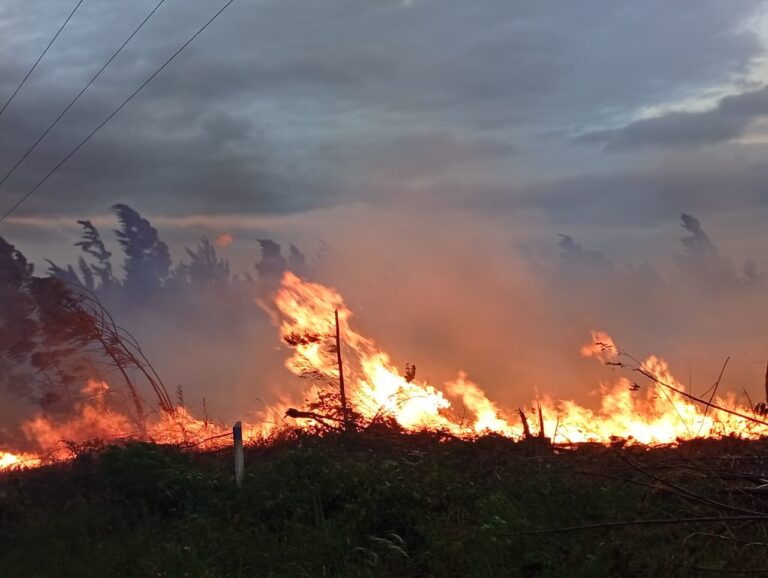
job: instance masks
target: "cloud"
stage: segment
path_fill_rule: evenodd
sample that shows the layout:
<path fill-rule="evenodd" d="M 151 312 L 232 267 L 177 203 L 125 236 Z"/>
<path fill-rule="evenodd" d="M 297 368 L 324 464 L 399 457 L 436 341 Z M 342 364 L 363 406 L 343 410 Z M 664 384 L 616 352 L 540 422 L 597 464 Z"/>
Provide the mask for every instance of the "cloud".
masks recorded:
<path fill-rule="evenodd" d="M 459 211 L 483 214 L 489 219 L 498 220 L 510 215 L 530 215 L 540 218 L 542 232 L 550 236 L 566 229 L 577 237 L 585 232 L 613 230 L 615 238 L 614 250 L 621 251 L 631 228 L 644 229 L 653 235 L 653 229 L 685 212 L 693 212 L 703 218 L 719 218 L 728 215 L 740 215 L 749 219 L 749 215 L 765 214 L 768 210 L 768 194 L 764 185 L 768 180 L 768 165 L 763 161 L 767 147 L 761 147 L 749 158 L 712 154 L 671 154 L 661 161 L 648 166 L 618 168 L 607 170 L 591 170 L 587 168 L 573 175 L 542 177 L 528 181 L 508 182 L 472 181 L 457 183 L 447 179 L 404 193 L 411 206 L 428 206 L 439 199 L 441 206 L 449 206 Z"/>
<path fill-rule="evenodd" d="M 519 153 L 518 147 L 510 142 L 491 137 L 473 136 L 445 131 L 410 133 L 367 144 L 352 151 L 337 151 L 345 163 L 372 177 L 397 175 L 403 181 L 420 178 L 427 178 L 453 171 L 471 170 L 473 164 L 501 161 Z"/>
<path fill-rule="evenodd" d="M 623 150 L 646 147 L 693 147 L 729 141 L 744 135 L 745 131 L 754 120 L 768 113 L 768 86 L 759 89 L 728 96 L 721 99 L 714 108 L 700 112 L 692 112 L 678 111 L 651 118 L 640 120 L 616 129 L 592 131 L 581 136 L 576 140 L 586 143 L 603 145 L 606 150 Z"/>
<path fill-rule="evenodd" d="M 235 3 L 20 208 L 19 215 L 82 217 L 123 201 L 152 216 L 298 214 L 362 202 L 383 202 L 415 178 L 428 185 L 449 177 L 460 184 L 507 179 L 506 191 L 521 191 L 519 167 L 528 181 L 551 179 L 564 163 L 579 163 L 580 173 L 606 171 L 605 159 L 559 152 L 546 131 L 601 122 L 607 117 L 740 78 L 763 49 L 758 37 L 743 24 L 762 8 L 752 0 L 701 0 L 695 13 L 664 0 L 571 3 L 490 1 L 479 5 L 459 0 L 424 0 L 405 7 L 401 2 L 342 0 L 265 0 L 252 5 Z M 0 172 L 11 165 L 154 5 L 145 2 L 84 5 L 0 123 Z M 207 0 L 166 3 L 0 192 L 0 207 L 11 206 L 213 13 Z M 22 2 L 0 0 L 0 52 L 10 56 L 0 63 L 0 94 L 9 94 L 66 10 L 53 0 L 42 1 L 39 13 Z"/>

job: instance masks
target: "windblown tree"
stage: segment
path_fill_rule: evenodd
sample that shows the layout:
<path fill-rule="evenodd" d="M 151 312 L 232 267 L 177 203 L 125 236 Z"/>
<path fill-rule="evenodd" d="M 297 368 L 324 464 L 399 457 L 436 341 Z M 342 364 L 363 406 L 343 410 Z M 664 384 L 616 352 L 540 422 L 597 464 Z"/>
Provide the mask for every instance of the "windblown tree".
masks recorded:
<path fill-rule="evenodd" d="M 308 272 L 308 265 L 305 255 L 293 244 L 289 245 L 288 258 L 283 255 L 281 245 L 273 240 L 263 238 L 257 240 L 260 246 L 261 252 L 261 259 L 254 264 L 260 278 L 268 282 L 280 279 L 285 271 L 289 270 L 294 273 L 300 276 L 305 276 Z"/>
<path fill-rule="evenodd" d="M 176 276 L 181 278 L 192 287 L 205 288 L 215 286 L 222 286 L 228 284 L 230 277 L 229 263 L 224 259 L 218 257 L 215 247 L 206 236 L 202 236 L 195 248 L 186 250 L 189 259 L 188 263 L 182 262 L 176 270 Z"/>
<path fill-rule="evenodd" d="M 268 329 L 268 318 L 261 307 L 254 302 L 254 295 L 263 292 L 263 303 L 267 303 L 285 271 L 292 268 L 297 274 L 307 274 L 307 261 L 299 249 L 292 245 L 285 249 L 270 239 L 260 239 L 261 258 L 257 264 L 257 275 L 236 276 L 231 274 L 229 263 L 218 254 L 217 246 L 204 236 L 196 245 L 186 249 L 186 256 L 174 267 L 167 247 L 150 221 L 125 204 L 118 204 L 113 207 L 120 223 L 115 233 L 121 249 L 113 254 L 93 222 L 81 219 L 82 237 L 74 244 L 83 252 L 76 266 L 60 266 L 49 261 L 50 282 L 56 280 L 82 301 L 69 303 L 61 296 L 60 303 L 45 310 L 46 320 L 80 328 L 79 342 L 70 344 L 71 359 L 55 347 L 63 338 L 70 339 L 74 334 L 52 333 L 44 344 L 42 332 L 36 335 L 35 347 L 46 351 L 34 359 L 41 361 L 49 360 L 53 367 L 35 367 L 28 360 L 8 362 L 7 355 L 0 359 L 0 369 L 5 377 L 22 372 L 33 376 L 6 381 L 22 384 L 27 396 L 37 401 L 59 399 L 63 408 L 67 396 L 61 393 L 67 383 L 73 400 L 81 390 L 83 381 L 95 377 L 111 383 L 111 399 L 124 392 L 123 400 L 130 403 L 125 409 L 135 414 L 138 423 L 142 423 L 144 410 L 139 395 L 153 392 L 162 411 L 174 411 L 174 405 L 133 339 L 119 326 L 126 326 L 157 354 L 163 355 L 163 373 L 174 372 L 174 379 L 196 386 L 204 372 L 189 371 L 190 364 L 177 362 L 179 337 L 184 334 L 186 343 L 196 339 L 218 341 L 259 339 Z M 216 373 L 224 379 L 242 370 L 248 356 L 229 353 L 217 358 Z M 27 321 L 37 323 L 42 310 L 36 307 Z M 97 321 L 88 325 L 86 316 L 78 316 L 81 307 Z M 120 252 L 124 255 L 122 273 L 115 260 Z M 115 316 L 114 322 L 101 306 L 103 302 Z M 32 267 L 19 255 L 30 276 Z M 49 294 L 47 303 L 54 303 L 55 294 Z M 77 357 L 87 349 L 90 355 Z M 47 395 L 46 386 L 56 395 Z M 8 261 L 12 252 L 6 251 Z"/>
<path fill-rule="evenodd" d="M 269 281 L 274 281 L 279 280 L 283 273 L 287 268 L 288 263 L 283 255 L 281 245 L 270 239 L 263 238 L 257 240 L 260 246 L 261 252 L 261 260 L 255 263 L 255 267 L 260 278 Z"/>
<path fill-rule="evenodd" d="M 290 244 L 287 257 L 283 254 L 283 249 L 279 243 L 267 238 L 259 238 L 258 242 L 261 250 L 261 259 L 254 264 L 257 273 L 256 288 L 263 295 L 268 295 L 277 289 L 285 271 L 290 271 L 305 278 L 310 271 L 305 257 L 296 246 Z"/>
<path fill-rule="evenodd" d="M 81 257 L 79 261 L 79 267 L 86 287 L 91 290 L 99 289 L 104 292 L 108 291 L 116 285 L 111 260 L 112 253 L 107 250 L 96 227 L 88 220 L 78 220 L 78 224 L 83 228 L 83 239 L 75 244 L 94 259 L 95 263 L 89 264 Z"/>
<path fill-rule="evenodd" d="M 589 274 L 600 274 L 612 272 L 613 264 L 601 252 L 590 250 L 586 250 L 570 236 L 561 234 L 558 245 L 560 249 L 561 260 L 566 268 Z"/>
<path fill-rule="evenodd" d="M 112 253 L 107 250 L 96 227 L 88 220 L 80 220 L 76 222 L 83 228 L 83 239 L 75 244 L 85 253 L 97 262 L 89 264 L 83 256 L 79 257 L 78 262 L 79 273 L 70 265 L 64 268 L 49 260 L 49 275 L 60 279 L 71 285 L 82 285 L 90 291 L 99 291 L 103 294 L 107 294 L 120 284 L 114 278 L 112 265 L 110 260 Z"/>
<path fill-rule="evenodd" d="M 721 255 L 716 244 L 712 241 L 703 228 L 699 220 L 692 216 L 685 213 L 681 215 L 682 226 L 688 234 L 680 239 L 684 249 L 684 254 L 675 256 L 675 262 L 680 272 L 685 276 L 703 283 L 702 287 L 709 287 L 722 288 L 729 286 L 754 285 L 760 281 L 761 275 L 755 263 L 750 260 L 746 261 L 740 275 L 735 269 L 730 259 Z"/>
<path fill-rule="evenodd" d="M 135 210 L 123 203 L 113 206 L 121 227 L 114 231 L 124 254 L 124 278 L 116 276 L 112 262 L 113 254 L 107 248 L 97 228 L 88 220 L 77 220 L 83 231 L 81 240 L 74 244 L 85 253 L 79 258 L 77 267 L 69 265 L 63 267 L 49 260 L 49 275 L 60 279 L 70 285 L 80 285 L 103 298 L 108 297 L 111 305 L 120 305 L 134 301 L 137 297 L 158 296 L 174 297 L 177 292 L 209 288 L 215 286 L 221 289 L 231 285 L 233 281 L 259 284 L 267 292 L 272 291 L 287 269 L 305 277 L 310 271 L 305 255 L 293 244 L 289 245 L 286 256 L 280 244 L 268 238 L 258 239 L 261 255 L 255 266 L 257 273 L 256 280 L 247 274 L 241 277 L 231 274 L 229 263 L 218 255 L 215 245 L 204 235 L 193 248 L 186 248 L 187 258 L 173 269 L 168 246 L 160 239 L 157 229 Z"/>
<path fill-rule="evenodd" d="M 79 258 L 77 270 L 71 265 L 62 267 L 49 260 L 49 274 L 62 280 L 71 285 L 81 285 L 90 291 L 97 291 L 102 297 L 114 294 L 118 288 L 124 288 L 127 296 L 145 295 L 157 293 L 168 280 L 171 266 L 171 260 L 167 245 L 160 240 L 156 229 L 136 211 L 124 204 L 118 204 L 113 207 L 121 226 L 119 230 L 114 231 L 125 255 L 124 269 L 126 277 L 122 280 L 116 278 L 111 260 L 112 254 L 107 248 L 97 228 L 88 220 L 77 220 L 83 230 L 82 239 L 74 244 L 86 254 Z"/>
<path fill-rule="evenodd" d="M 117 326 L 95 297 L 81 291 L 82 285 L 69 285 L 58 277 L 34 277 L 32 264 L 14 247 L 0 237 L 0 369 L 0 383 L 5 388 L 39 405 L 47 412 L 66 414 L 79 399 L 84 385 L 91 379 L 104 379 L 118 373 L 134 407 L 137 425 L 144 430 L 144 408 L 133 375 L 141 375 L 155 392 L 162 411 L 173 412 L 173 405 L 159 377 L 154 371 L 135 340 L 126 332 Z"/>
<path fill-rule="evenodd" d="M 0 237 L 0 380 L 5 387 L 14 388 L 26 380 L 31 379 L 30 372 L 34 369 L 29 360 L 35 349 L 35 341 L 38 325 L 34 317 L 35 305 L 34 299 L 28 290 L 34 268 L 16 248 Z"/>
<path fill-rule="evenodd" d="M 704 231 L 699 220 L 689 214 L 681 214 L 682 227 L 689 233 L 680 239 L 684 249 L 684 254 L 675 257 L 676 264 L 683 273 L 702 280 L 710 281 L 729 276 L 733 274 L 728 261 L 720 257 L 716 246 Z"/>
<path fill-rule="evenodd" d="M 607 257 L 602 252 L 586 249 L 572 237 L 568 235 L 561 234 L 559 239 L 558 246 L 560 250 L 560 271 L 567 276 L 569 281 L 586 283 L 590 291 L 594 290 L 593 286 L 602 284 L 604 288 L 614 293 L 619 286 L 625 293 L 633 297 L 648 295 L 664 286 L 664 281 L 656 268 L 647 263 L 637 265 L 627 264 L 623 266 L 617 266 Z"/>
<path fill-rule="evenodd" d="M 158 293 L 168 278 L 171 265 L 171 260 L 168 246 L 160 240 L 157 230 L 144 218 L 136 211 L 124 204 L 117 204 L 113 208 L 117 215 L 121 226 L 115 233 L 125 254 L 125 272 L 124 287 L 130 293 L 136 295 L 150 295 Z"/>
<path fill-rule="evenodd" d="M 16 248 L 0 237 L 0 358 L 5 369 L 2 373 L 3 386 L 51 411 L 67 411 L 76 397 L 80 386 L 90 377 L 81 351 L 87 343 L 60 308 L 69 292 L 60 278 L 41 278 L 33 276 L 33 267 Z"/>
<path fill-rule="evenodd" d="M 299 276 L 303 277 L 307 275 L 309 271 L 309 269 L 305 255 L 294 245 L 290 243 L 289 248 L 289 253 L 287 263 L 289 270 Z"/>

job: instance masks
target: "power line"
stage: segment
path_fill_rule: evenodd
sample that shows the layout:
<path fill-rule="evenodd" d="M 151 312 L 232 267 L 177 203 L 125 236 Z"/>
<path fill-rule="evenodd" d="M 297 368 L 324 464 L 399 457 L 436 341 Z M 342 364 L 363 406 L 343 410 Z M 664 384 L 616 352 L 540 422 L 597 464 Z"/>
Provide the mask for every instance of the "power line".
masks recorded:
<path fill-rule="evenodd" d="M 26 193 L 9 209 L 0 217 L 0 224 L 10 215 L 40 187 L 106 124 L 123 109 L 128 102 L 134 97 L 145 87 L 164 69 L 198 36 L 232 4 L 235 0 L 229 0 L 172 55 L 154 72 L 107 117 L 55 166 L 31 189 Z"/>
<path fill-rule="evenodd" d="M 44 56 L 66 26 L 75 13 L 83 2 L 85 0 L 79 0 L 69 15 L 38 58 L 17 87 L 0 110 L 0 116 L 4 113 L 6 109 L 28 79 Z"/>
<path fill-rule="evenodd" d="M 40 136 L 26 151 L 10 170 L 6 173 L 0 181 L 0 188 L 7 180 L 35 149 L 37 146 L 58 123 L 77 101 L 96 80 L 140 30 L 166 0 L 160 0 L 152 10 L 139 25 L 86 84 L 82 89 L 69 103 L 58 116 L 46 129 Z"/>

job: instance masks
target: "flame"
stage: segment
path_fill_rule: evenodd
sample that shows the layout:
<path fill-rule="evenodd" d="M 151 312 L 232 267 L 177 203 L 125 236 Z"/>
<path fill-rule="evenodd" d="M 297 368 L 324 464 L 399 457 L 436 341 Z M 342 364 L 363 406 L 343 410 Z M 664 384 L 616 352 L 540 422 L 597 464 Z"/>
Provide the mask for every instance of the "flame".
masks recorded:
<path fill-rule="evenodd" d="M 310 400 L 339 390 L 340 375 L 335 340 L 338 328 L 348 404 L 363 426 L 385 420 L 407 431 L 440 430 L 462 438 L 492 433 L 518 440 L 526 435 L 521 416 L 525 416 L 528 428 L 535 434 L 548 437 L 555 444 L 593 442 L 606 444 L 618 439 L 640 444 L 671 444 L 695 438 L 734 435 L 747 439 L 767 436 L 768 425 L 755 418 L 752 409 L 738 403 L 732 394 L 711 400 L 716 407 L 708 408 L 686 397 L 685 386 L 676 380 L 665 360 L 652 355 L 632 368 L 646 378 L 641 386 L 622 376 L 614 384 L 599 384 L 600 408 L 590 409 L 570 400 L 554 400 L 544 395 L 527 409 L 507 413 L 462 371 L 455 379 L 438 387 L 415 377 L 415 371 L 401 373 L 388 355 L 372 340 L 351 328 L 352 314 L 337 291 L 321 284 L 309 282 L 287 272 L 274 299 L 281 338 L 293 349 L 285 363 L 286 369 L 309 382 L 304 396 Z M 78 445 L 136 439 L 206 448 L 217 448 L 232 444 L 230 428 L 196 417 L 184 407 L 149 415 L 143 427 L 138 429 L 134 418 L 111 407 L 109 384 L 93 379 L 82 388 L 82 400 L 69 418 L 62 420 L 42 415 L 22 423 L 21 432 L 26 441 L 21 447 L 0 449 L 0 471 L 37 466 L 74 457 Z M 264 411 L 251 413 L 253 425 L 243 434 L 246 441 L 267 438 L 283 426 L 268 416 L 284 414 L 292 404 L 288 396 Z M 590 342 L 580 349 L 581 355 L 611 365 L 621 365 L 622 354 L 609 334 L 594 330 Z M 318 421 L 306 413 L 296 415 L 291 424 L 298 428 L 316 428 Z M 326 415 L 326 424 L 340 421 L 338 416 Z"/>
<path fill-rule="evenodd" d="M 42 461 L 36 456 L 32 454 L 28 454 L 20 453 L 16 454 L 9 452 L 0 452 L 0 471 L 4 470 L 25 468 L 30 467 L 36 467 L 40 465 Z"/>
<path fill-rule="evenodd" d="M 162 444 L 183 444 L 208 449 L 214 449 L 231 443 L 231 430 L 221 425 L 194 417 L 185 407 L 177 406 L 172 413 L 162 412 L 153 414 L 145 425 L 145 429 L 138 427 L 135 419 L 124 413 L 110 409 L 107 397 L 111 390 L 106 382 L 91 379 L 81 390 L 81 401 L 75 406 L 73 414 L 63 421 L 42 414 L 24 422 L 20 429 L 28 446 L 36 448 L 35 452 L 16 452 L 0 450 L 0 471 L 35 467 L 45 464 L 74 458 L 81 446 L 94 445 L 143 439 Z M 244 433 L 244 438 L 249 440 L 268 435 L 275 425 L 266 422 L 257 432 L 253 429 Z"/>
<path fill-rule="evenodd" d="M 369 421 L 388 415 L 406 430 L 441 429 L 459 436 L 493 433 L 512 438 L 523 437 L 524 429 L 520 418 L 511 418 L 462 372 L 452 381 L 439 388 L 422 381 L 406 379 L 393 364 L 389 356 L 378 348 L 374 341 L 355 332 L 349 324 L 352 315 L 339 294 L 331 288 L 305 281 L 287 272 L 275 301 L 284 319 L 280 328 L 283 339 L 294 347 L 294 353 L 286 362 L 286 367 L 297 375 L 324 377 L 332 381 L 338 379 L 337 359 L 323 351 L 323 343 L 328 341 L 335 331 L 334 314 L 338 311 L 341 338 L 352 378 L 348 396 L 354 409 Z M 714 408 L 707 409 L 685 397 L 685 387 L 674 378 L 666 361 L 651 355 L 637 369 L 651 381 L 642 387 L 622 376 L 614 385 L 600 384 L 601 401 L 599 410 L 592 410 L 569 400 L 553 400 L 547 396 L 537 401 L 545 434 L 555 443 L 610 442 L 617 438 L 645 444 L 668 444 L 698 437 L 718 437 L 729 434 L 753 439 L 768 434 L 768 426 L 748 419 L 753 413 L 751 408 L 738 404 L 732 395 L 713 399 L 713 403 L 738 415 Z M 620 364 L 621 353 L 611 336 L 601 331 L 593 331 L 591 341 L 579 350 L 582 356 L 595 358 L 603 363 Z M 530 424 L 539 424 L 539 413 L 531 407 L 524 412 Z"/>

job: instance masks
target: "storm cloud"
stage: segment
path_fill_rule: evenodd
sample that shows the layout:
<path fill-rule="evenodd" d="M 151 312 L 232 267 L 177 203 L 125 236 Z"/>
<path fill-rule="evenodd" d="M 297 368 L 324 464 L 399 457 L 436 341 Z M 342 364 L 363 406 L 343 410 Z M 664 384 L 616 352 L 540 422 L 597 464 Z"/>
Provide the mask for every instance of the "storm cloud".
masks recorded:
<path fill-rule="evenodd" d="M 709 182 L 708 159 L 675 157 L 661 166 L 657 154 L 672 145 L 707 143 L 728 148 L 761 115 L 766 98 L 760 75 L 764 46 L 764 2 L 703 0 L 695 8 L 663 1 L 512 2 L 499 0 L 472 5 L 460 0 L 327 0 L 235 2 L 1 226 L 21 238 L 66 239 L 68 228 L 40 233 L 39 223 L 104 215 L 113 204 L 125 201 L 155 219 L 208 215 L 263 218 L 309 215 L 396 203 L 457 206 L 482 215 L 492 206 L 495 219 L 523 210 L 536 212 L 538 222 L 569 222 L 577 230 L 624 218 L 674 220 L 681 209 L 701 214 L 719 207 Z M 0 120 L 0 175 L 6 171 L 152 8 L 154 1 L 86 0 Z M 0 190 L 2 208 L 11 207 L 225 2 L 167 0 L 128 46 Z M 0 95 L 9 95 L 72 7 L 54 0 L 0 0 Z M 738 178 L 740 207 L 762 207 L 765 200 L 757 184 L 757 147 L 737 160 L 718 159 Z M 642 110 L 676 110 L 675 103 L 714 94 L 730 93 L 703 112 L 674 112 L 634 122 Z M 575 134 L 610 149 L 623 148 L 627 155 L 606 155 L 601 148 L 575 145 Z M 186 225 L 178 230 L 179 241 L 193 241 L 201 231 Z M 29 217 L 42 218 L 31 228 Z M 47 247 L 58 252 L 61 241 Z"/>
<path fill-rule="evenodd" d="M 714 108 L 701 112 L 691 112 L 679 111 L 637 121 L 616 129 L 601 130 L 588 132 L 577 139 L 582 142 L 603 144 L 607 150 L 623 150 L 642 147 L 666 146 L 675 147 L 696 146 L 723 142 L 735 139 L 745 134 L 750 123 L 768 113 L 768 86 L 759 89 L 725 97 L 720 100 Z"/>

